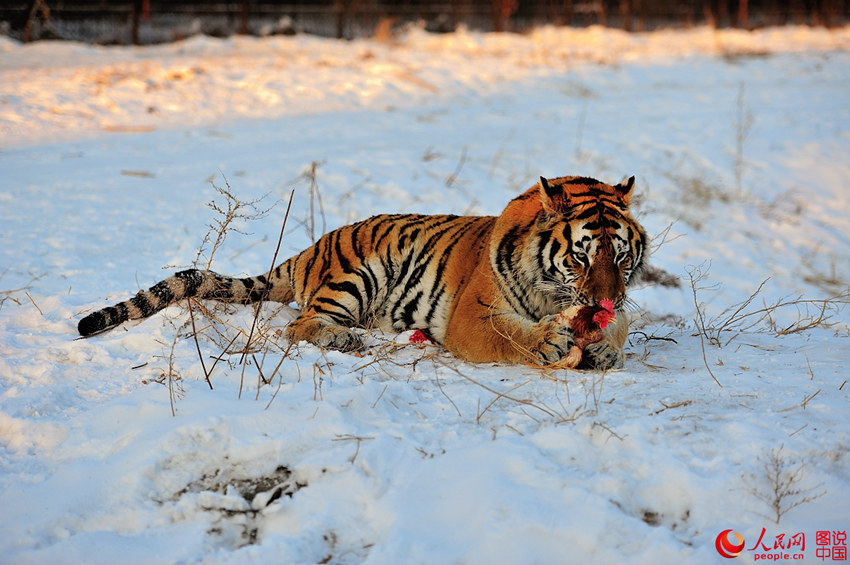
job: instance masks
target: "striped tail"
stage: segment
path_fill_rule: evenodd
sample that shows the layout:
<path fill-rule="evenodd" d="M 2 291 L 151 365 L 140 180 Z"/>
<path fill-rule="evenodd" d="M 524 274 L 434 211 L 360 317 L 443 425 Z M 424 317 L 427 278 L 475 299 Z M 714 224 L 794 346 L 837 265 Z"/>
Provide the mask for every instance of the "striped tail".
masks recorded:
<path fill-rule="evenodd" d="M 279 278 L 270 280 L 266 275 L 244 278 L 234 278 L 220 275 L 211 271 L 192 269 L 179 272 L 158 283 L 146 291 L 141 291 L 129 300 L 94 312 L 83 318 L 78 324 L 78 330 L 81 336 L 88 337 L 108 330 L 129 320 L 146 318 L 174 303 L 182 299 L 189 298 L 210 299 L 228 302 L 249 303 L 268 300 L 270 295 L 275 299 L 288 303 L 293 299 L 288 279 L 284 281 Z M 275 269 L 274 274 L 280 274 L 281 269 Z"/>

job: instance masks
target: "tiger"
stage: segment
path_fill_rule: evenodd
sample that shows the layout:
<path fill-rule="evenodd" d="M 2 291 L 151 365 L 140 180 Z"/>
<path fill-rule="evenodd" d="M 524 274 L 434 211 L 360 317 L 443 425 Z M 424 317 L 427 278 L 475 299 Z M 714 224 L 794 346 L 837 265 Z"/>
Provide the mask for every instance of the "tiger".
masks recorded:
<path fill-rule="evenodd" d="M 313 245 L 264 274 L 242 278 L 225 276 L 209 270 L 191 269 L 180 271 L 128 300 L 87 315 L 77 323 L 80 336 L 90 337 L 130 320 L 145 318 L 182 299 L 195 298 L 248 304 L 262 302 L 297 303 L 300 313 L 285 327 L 284 336 L 292 344 L 307 342 L 323 349 L 356 352 L 364 349 L 363 336 L 352 328 L 376 328 L 390 332 L 417 330 L 462 360 L 474 363 L 497 363 L 553 366 L 568 355 L 577 339 L 570 326 L 557 320 L 564 308 L 613 301 L 616 321 L 605 328 L 602 341 L 584 347 L 577 369 L 606 370 L 624 367 L 628 327 L 626 290 L 644 268 L 648 235 L 629 210 L 635 176 L 613 186 L 588 177 L 568 176 L 550 179 L 544 178 L 509 202 L 499 216 L 383 214 L 324 233 Z"/>

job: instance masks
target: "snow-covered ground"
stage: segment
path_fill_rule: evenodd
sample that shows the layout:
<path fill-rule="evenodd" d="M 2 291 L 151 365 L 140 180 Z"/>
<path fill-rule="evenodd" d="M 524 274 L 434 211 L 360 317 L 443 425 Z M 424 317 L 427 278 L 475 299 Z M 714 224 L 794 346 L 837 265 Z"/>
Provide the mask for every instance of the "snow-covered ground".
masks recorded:
<path fill-rule="evenodd" d="M 24 46 L 0 40 L 0 388 L 0 563 L 718 563 L 716 537 L 727 528 L 745 537 L 742 561 L 800 555 L 814 564 L 850 524 L 850 417 L 848 284 L 850 272 L 850 29 L 781 28 L 750 33 L 698 30 L 629 35 L 605 29 L 546 29 L 527 36 L 470 33 L 430 36 L 414 29 L 391 43 L 295 38 L 192 39 L 179 44 L 142 48 L 104 48 L 48 42 Z M 680 288 L 650 286 L 633 291 L 636 321 L 625 370 L 601 374 L 460 363 L 436 347 L 405 344 L 406 336 L 367 334 L 373 348 L 361 357 L 300 347 L 284 359 L 285 342 L 277 334 L 291 314 L 270 304 L 261 310 L 262 347 L 242 365 L 234 351 L 253 324 L 250 308 L 214 309 L 215 329 L 195 310 L 201 365 L 187 309 L 179 307 L 92 339 L 76 340 L 75 323 L 86 313 L 126 297 L 194 261 L 207 231 L 220 217 L 207 203 L 227 204 L 215 185 L 269 213 L 240 222 L 214 254 L 213 268 L 231 274 L 259 274 L 271 265 L 289 192 L 296 190 L 278 261 L 308 245 L 314 233 L 377 213 L 401 211 L 498 214 L 505 203 L 540 175 L 587 174 L 610 182 L 637 175 L 639 217 L 655 240 L 654 265 L 680 278 Z M 752 314 L 718 334 L 728 308 L 748 298 L 768 279 L 743 314 L 788 301 L 751 328 Z M 818 318 L 818 300 L 829 300 L 824 325 L 776 336 L 780 329 Z M 699 336 L 689 272 L 694 276 L 709 335 Z M 312 215 L 309 171 L 315 162 L 316 190 Z M 820 546 L 820 531 L 839 533 Z"/>

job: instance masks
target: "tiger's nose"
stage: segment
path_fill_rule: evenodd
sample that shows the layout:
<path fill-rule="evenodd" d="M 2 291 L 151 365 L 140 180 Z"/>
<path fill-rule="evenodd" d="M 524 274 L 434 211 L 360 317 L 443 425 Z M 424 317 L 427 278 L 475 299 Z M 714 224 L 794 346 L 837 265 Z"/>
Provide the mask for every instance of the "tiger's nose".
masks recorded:
<path fill-rule="evenodd" d="M 586 293 L 592 297 L 597 304 L 604 300 L 610 300 L 617 304 L 621 302 L 626 290 L 624 281 L 619 268 L 608 253 L 602 253 L 596 259 L 591 266 L 588 272 L 587 282 L 585 288 Z"/>

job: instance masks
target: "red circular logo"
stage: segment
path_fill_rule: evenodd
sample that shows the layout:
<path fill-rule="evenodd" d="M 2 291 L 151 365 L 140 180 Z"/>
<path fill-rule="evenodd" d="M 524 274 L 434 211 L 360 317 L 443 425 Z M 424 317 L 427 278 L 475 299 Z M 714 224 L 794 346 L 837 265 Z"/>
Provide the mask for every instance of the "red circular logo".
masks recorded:
<path fill-rule="evenodd" d="M 743 536 L 736 532 L 733 532 L 730 528 L 722 532 L 717 536 L 715 545 L 718 552 L 723 558 L 735 558 L 743 551 L 745 543 Z M 735 542 L 730 541 L 730 532 L 735 541 Z"/>

